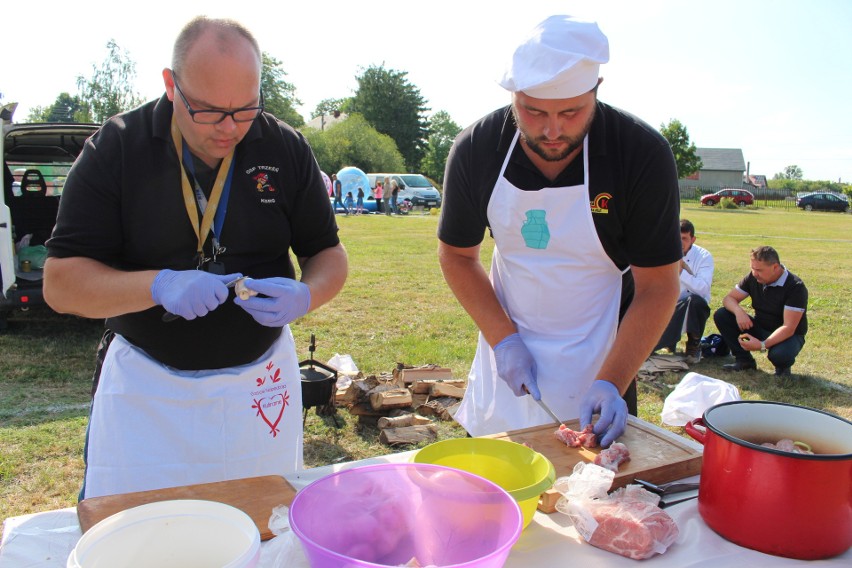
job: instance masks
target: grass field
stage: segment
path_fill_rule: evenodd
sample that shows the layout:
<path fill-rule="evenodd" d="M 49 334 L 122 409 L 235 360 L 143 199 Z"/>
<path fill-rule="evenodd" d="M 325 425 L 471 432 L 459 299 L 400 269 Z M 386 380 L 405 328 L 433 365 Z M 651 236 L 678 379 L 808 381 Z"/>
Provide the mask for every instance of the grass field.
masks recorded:
<path fill-rule="evenodd" d="M 328 305 L 297 322 L 293 329 L 301 359 L 307 359 L 311 333 L 317 336 L 317 360 L 326 361 L 336 353 L 349 353 L 363 373 L 390 372 L 398 362 L 416 365 L 432 363 L 452 368 L 457 377 L 466 377 L 475 349 L 477 330 L 444 284 L 437 262 L 436 216 L 416 213 L 405 217 L 368 216 L 338 217 L 342 238 L 350 256 L 351 273 L 343 292 Z M 784 401 L 823 409 L 852 420 L 852 289 L 852 215 L 767 209 L 725 210 L 684 205 L 683 216 L 695 222 L 699 244 L 714 253 L 716 267 L 711 308 L 715 309 L 729 290 L 748 270 L 750 248 L 767 243 L 779 251 L 783 264 L 803 278 L 810 291 L 809 334 L 792 379 L 776 380 L 766 357 L 758 357 L 759 370 L 728 376 L 721 371 L 722 359 L 705 359 L 690 370 L 736 383 L 743 398 Z M 44 308 L 12 315 L 8 332 L 0 335 L 0 519 L 25 513 L 74 505 L 82 476 L 82 455 L 95 350 L 102 328 L 102 323 L 54 314 Z M 310 467 L 397 451 L 379 444 L 375 428 L 362 426 L 344 411 L 337 414 L 342 427 L 336 429 L 331 419 L 310 412 L 305 425 L 305 461 Z M 663 400 L 683 375 L 679 373 L 640 383 L 640 417 L 659 425 Z M 441 437 L 461 436 L 464 432 L 449 423 L 440 425 Z M 483 263 L 490 262 L 490 242 L 485 242 Z M 704 333 L 716 332 L 712 320 Z"/>

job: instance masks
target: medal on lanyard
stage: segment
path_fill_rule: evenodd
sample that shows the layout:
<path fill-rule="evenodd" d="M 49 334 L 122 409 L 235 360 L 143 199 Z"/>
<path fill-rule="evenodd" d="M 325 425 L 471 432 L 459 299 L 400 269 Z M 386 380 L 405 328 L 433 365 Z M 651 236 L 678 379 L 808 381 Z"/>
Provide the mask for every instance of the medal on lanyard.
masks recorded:
<path fill-rule="evenodd" d="M 222 161 L 208 202 L 196 181 L 194 189 L 184 168 L 185 163 L 193 172 L 192 159 L 187 150 L 183 145 L 183 140 L 173 115 L 171 125 L 171 133 L 178 156 L 181 174 L 181 183 L 185 206 L 190 220 L 197 237 L 197 269 L 204 269 L 216 274 L 225 274 L 225 266 L 217 257 L 226 251 L 220 244 L 216 233 L 222 229 L 233 171 L 233 149 Z M 213 259 L 204 256 L 204 244 L 212 228 L 213 232 L 212 247 Z M 199 224 L 198 208 L 202 208 L 202 217 Z M 219 207 L 221 201 L 223 207 Z"/>

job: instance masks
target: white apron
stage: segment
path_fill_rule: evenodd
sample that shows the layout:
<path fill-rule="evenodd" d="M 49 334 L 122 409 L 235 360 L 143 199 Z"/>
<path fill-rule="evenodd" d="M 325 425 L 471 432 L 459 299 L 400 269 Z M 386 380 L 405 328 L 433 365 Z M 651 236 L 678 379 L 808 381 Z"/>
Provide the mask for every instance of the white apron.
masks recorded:
<path fill-rule="evenodd" d="M 118 335 L 113 339 L 106 354 L 92 408 L 89 427 L 84 497 L 89 497 L 274 474 L 281 475 L 301 469 L 303 445 L 301 379 L 293 338 L 288 325 L 279 338 L 261 359 L 246 365 L 218 370 L 180 371 L 159 363 Z"/>
<path fill-rule="evenodd" d="M 514 323 L 537 364 L 537 382 L 543 399 L 563 421 L 579 417 L 579 400 L 593 381 L 613 343 L 617 329 L 622 273 L 606 254 L 594 228 L 589 197 L 588 137 L 583 141 L 584 183 L 578 186 L 547 188 L 536 191 L 523 191 L 512 185 L 503 175 L 519 136 L 517 132 L 503 163 L 486 211 L 495 243 L 490 276 L 497 297 Z M 497 373 L 493 351 L 480 332 L 477 352 L 470 373 L 466 393 L 455 418 L 473 437 L 549 423 L 553 420 L 528 396 L 516 397 Z"/>

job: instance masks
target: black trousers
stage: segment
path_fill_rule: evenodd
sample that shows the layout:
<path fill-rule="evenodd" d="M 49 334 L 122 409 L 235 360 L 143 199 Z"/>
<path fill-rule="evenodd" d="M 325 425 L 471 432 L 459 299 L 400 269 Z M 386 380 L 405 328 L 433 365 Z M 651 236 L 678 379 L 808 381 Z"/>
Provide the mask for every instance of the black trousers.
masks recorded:
<path fill-rule="evenodd" d="M 663 333 L 654 351 L 675 345 L 680 340 L 685 321 L 687 334 L 693 335 L 699 338 L 703 337 L 705 327 L 710 315 L 710 308 L 707 302 L 700 296 L 690 293 L 685 298 L 678 300 L 672 318 Z"/>
<path fill-rule="evenodd" d="M 723 307 L 714 312 L 714 320 L 720 334 L 736 359 L 742 361 L 753 361 L 753 353 L 743 349 L 739 343 L 739 336 L 743 333 L 738 326 L 735 315 Z M 794 335 L 779 344 L 769 347 L 767 355 L 770 362 L 777 368 L 789 368 L 795 363 L 796 357 L 805 344 L 805 335 Z M 774 330 L 766 330 L 755 325 L 746 332 L 762 341 L 769 337 Z"/>
<path fill-rule="evenodd" d="M 638 417 L 638 404 L 637 381 L 634 379 L 628 389 L 624 392 L 623 398 L 627 404 L 629 414 Z"/>

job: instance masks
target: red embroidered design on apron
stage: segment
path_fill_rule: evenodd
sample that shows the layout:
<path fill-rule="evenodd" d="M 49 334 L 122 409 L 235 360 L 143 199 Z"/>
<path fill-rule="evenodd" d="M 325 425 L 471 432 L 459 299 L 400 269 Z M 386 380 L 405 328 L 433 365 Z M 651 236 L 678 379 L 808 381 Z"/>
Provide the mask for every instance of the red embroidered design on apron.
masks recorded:
<path fill-rule="evenodd" d="M 289 404 L 289 394 L 286 390 L 283 394 L 279 393 L 267 398 L 255 399 L 252 408 L 257 410 L 257 415 L 261 417 L 264 422 L 270 427 L 270 432 L 274 438 L 280 431 L 277 427 L 283 415 L 285 409 Z M 278 406 L 278 415 L 274 422 L 270 422 L 264 409 L 272 409 Z M 264 400 L 268 400 L 267 404 L 263 404 Z"/>
<path fill-rule="evenodd" d="M 286 325 L 280 337 L 259 360 L 253 363 L 225 369 L 181 371 L 161 365 L 118 335 L 109 347 L 93 404 L 89 427 L 85 498 L 264 475 L 280 475 L 302 469 L 303 439 L 300 373 L 292 335 Z M 119 423 L 129 427 L 116 428 Z"/>
<path fill-rule="evenodd" d="M 277 383 L 281 380 L 280 375 L 280 368 L 276 368 L 274 373 L 268 377 L 273 383 Z M 267 377 L 258 377 L 256 380 L 257 386 L 261 386 L 265 384 Z M 270 362 L 266 367 L 266 371 L 271 371 L 272 367 L 274 367 L 274 363 Z"/>
<path fill-rule="evenodd" d="M 257 398 L 253 399 L 252 409 L 256 409 L 256 416 L 259 416 L 270 428 L 269 432 L 274 439 L 280 431 L 278 426 L 283 416 L 285 408 L 289 405 L 290 399 L 289 393 L 285 384 L 277 386 L 272 386 L 256 393 L 252 393 L 253 395 L 264 394 L 283 389 L 283 393 L 275 393 L 270 396 Z M 281 375 L 281 369 L 275 366 L 274 362 L 270 361 L 266 366 L 267 376 L 256 378 L 257 387 L 265 385 L 268 379 L 274 385 L 282 380 Z M 275 408 L 277 408 L 277 416 L 273 421 L 269 418 L 275 415 Z"/>

